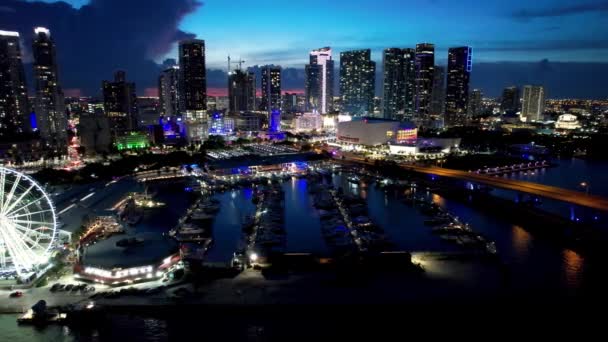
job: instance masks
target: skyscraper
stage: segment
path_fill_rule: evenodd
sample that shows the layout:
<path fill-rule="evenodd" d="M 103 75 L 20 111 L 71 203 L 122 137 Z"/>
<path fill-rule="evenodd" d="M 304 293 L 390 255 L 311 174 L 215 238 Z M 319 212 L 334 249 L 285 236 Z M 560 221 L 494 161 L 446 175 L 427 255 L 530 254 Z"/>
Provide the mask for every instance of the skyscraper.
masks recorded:
<path fill-rule="evenodd" d="M 430 109 L 433 86 L 435 60 L 434 55 L 434 44 L 422 43 L 416 45 L 415 66 L 415 92 L 414 107 L 418 121 L 425 122 L 429 120 Z"/>
<path fill-rule="evenodd" d="M 373 101 L 375 93 L 375 62 L 371 60 L 371 49 L 365 49 L 363 50 L 348 51 L 340 53 L 340 93 L 342 101 L 343 111 L 352 115 L 363 116 L 374 113 Z"/>
<path fill-rule="evenodd" d="M 206 100 L 207 93 L 206 84 L 205 40 L 192 39 L 190 40 L 184 40 L 179 42 L 179 65 L 180 75 L 179 86 L 181 94 L 180 99 L 180 111 L 185 114 L 187 121 L 205 120 Z"/>
<path fill-rule="evenodd" d="M 433 88 L 431 96 L 431 102 L 429 112 L 434 118 L 443 118 L 445 111 L 445 73 L 445 67 L 439 66 L 434 67 L 433 80 Z"/>
<path fill-rule="evenodd" d="M 415 79 L 415 50 L 408 48 L 403 49 L 399 48 L 390 48 L 383 51 L 383 78 L 382 101 L 382 109 L 383 117 L 387 119 L 394 119 L 397 114 L 403 113 L 406 118 L 410 119 L 414 109 Z"/>
<path fill-rule="evenodd" d="M 448 54 L 448 68 L 446 94 L 446 110 L 445 121 L 446 125 L 451 126 L 465 125 L 468 120 L 468 111 L 469 89 L 470 74 L 472 69 L 472 48 L 466 46 L 460 47 L 450 48 Z"/>
<path fill-rule="evenodd" d="M 27 89 L 25 83 L 25 77 L 20 48 L 19 33 L 8 31 L 0 31 L 0 139 L 9 138 L 21 133 L 29 126 Z"/>
<path fill-rule="evenodd" d="M 131 82 L 126 82 L 126 73 L 123 71 L 116 71 L 114 75 L 114 81 L 102 81 L 102 87 L 105 113 L 109 120 L 111 129 L 114 135 L 119 135 L 137 128 L 138 124 L 137 117 L 137 108 L 135 84 Z"/>
<path fill-rule="evenodd" d="M 247 101 L 247 110 L 249 111 L 253 111 L 257 109 L 256 95 L 256 88 L 257 90 L 256 81 L 256 76 L 254 72 L 248 72 L 247 75 L 247 89 L 246 87 L 247 95 L 246 93 Z"/>
<path fill-rule="evenodd" d="M 63 146 L 67 144 L 67 120 L 65 109 L 64 96 L 59 83 L 55 44 L 48 29 L 41 27 L 34 28 L 35 38 L 33 43 L 34 71 L 34 75 L 36 94 L 34 107 L 36 115 L 37 124 L 41 136 L 47 143 L 59 146 Z"/>
<path fill-rule="evenodd" d="M 179 66 L 172 66 L 160 73 L 158 90 L 160 105 L 160 115 L 168 118 L 175 117 L 180 115 L 179 106 Z"/>
<path fill-rule="evenodd" d="M 399 48 L 391 48 L 383 50 L 383 78 L 382 101 L 382 109 L 383 117 L 387 119 L 394 119 L 398 113 L 404 109 L 405 103 L 405 78 L 404 65 L 403 50 Z"/>
<path fill-rule="evenodd" d="M 260 106 L 260 110 L 270 112 L 274 110 L 281 110 L 281 67 L 267 66 L 262 67 L 261 72 L 261 89 L 262 97 Z"/>
<path fill-rule="evenodd" d="M 501 113 L 507 113 L 511 112 L 514 113 L 519 110 L 520 102 L 520 94 L 519 89 L 515 86 L 511 86 L 503 90 L 501 102 Z"/>
<path fill-rule="evenodd" d="M 236 69 L 229 73 L 228 84 L 229 108 L 229 112 L 235 114 L 246 111 L 253 110 L 253 108 L 250 108 L 251 102 L 251 95 L 255 93 L 255 76 L 240 69 Z"/>
<path fill-rule="evenodd" d="M 523 98 L 521 115 L 521 119 L 527 122 L 536 121 L 542 121 L 543 119 L 545 100 L 545 92 L 543 86 L 539 86 L 525 85 L 523 92 Z"/>
<path fill-rule="evenodd" d="M 481 90 L 479 89 L 474 89 L 470 94 L 469 98 L 469 102 L 468 106 L 469 116 L 472 117 L 478 116 L 482 114 L 482 99 L 483 95 Z"/>
<path fill-rule="evenodd" d="M 331 47 L 325 47 L 323 48 L 311 51 L 310 56 L 310 62 L 305 67 L 306 78 L 305 82 L 306 110 L 317 110 L 319 113 L 324 114 L 332 110 L 333 94 L 333 84 L 334 64 L 331 53 Z"/>

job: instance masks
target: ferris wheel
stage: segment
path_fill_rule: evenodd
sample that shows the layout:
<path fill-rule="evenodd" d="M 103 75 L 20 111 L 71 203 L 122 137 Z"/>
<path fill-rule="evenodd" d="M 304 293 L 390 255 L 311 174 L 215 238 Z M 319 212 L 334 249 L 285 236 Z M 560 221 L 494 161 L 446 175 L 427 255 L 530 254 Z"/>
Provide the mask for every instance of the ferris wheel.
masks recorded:
<path fill-rule="evenodd" d="M 30 177 L 14 170 L 0 167 L 0 273 L 6 274 L 15 273 L 21 275 L 35 269 L 39 265 L 48 261 L 50 250 L 56 235 L 56 217 L 55 210 L 49 197 L 40 185 Z"/>

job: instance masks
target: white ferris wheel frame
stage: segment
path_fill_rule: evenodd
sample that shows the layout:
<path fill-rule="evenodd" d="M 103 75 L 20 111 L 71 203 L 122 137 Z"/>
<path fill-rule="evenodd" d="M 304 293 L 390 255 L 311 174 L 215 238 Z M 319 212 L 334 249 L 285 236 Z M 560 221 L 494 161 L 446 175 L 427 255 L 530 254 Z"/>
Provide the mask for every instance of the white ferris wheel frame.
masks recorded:
<path fill-rule="evenodd" d="M 13 210 L 16 205 L 20 203 L 31 190 L 36 189 L 42 196 L 25 205 L 28 206 L 35 202 L 46 201 L 48 208 L 44 207 L 42 211 L 33 214 L 39 214 L 46 211 L 50 212 L 51 222 L 35 222 L 38 224 L 46 224 L 51 231 L 47 236 L 50 240 L 46 248 L 36 251 L 32 251 L 32 247 L 24 249 L 25 243 L 17 244 L 9 244 L 4 237 L 0 236 L 4 242 L 6 250 L 1 252 L 6 253 L 7 251 L 11 258 L 12 266 L 17 274 L 21 276 L 24 271 L 31 271 L 38 265 L 46 261 L 50 250 L 53 246 L 55 242 L 57 234 L 57 217 L 55 208 L 51 199 L 44 189 L 32 178 L 16 170 L 0 167 L 0 218 L 5 217 L 6 212 L 13 213 L 22 209 Z M 7 174 L 15 177 L 13 184 L 9 193 L 5 194 L 6 178 Z M 15 190 L 23 179 L 28 182 L 25 192 L 15 195 Z M 0 270 L 9 270 L 8 267 L 3 268 L 0 264 Z M 14 255 L 15 251 L 10 251 L 19 248 L 17 255 Z M 21 216 L 32 214 L 28 212 L 27 214 L 21 214 Z M 10 216 L 7 218 L 14 218 L 19 216 Z M 17 197 L 14 203 L 10 201 Z M 26 222 L 19 219 L 18 222 Z M 13 221 L 8 223 L 16 224 Z M 45 214 L 44 219 L 48 218 Z M 24 236 L 22 234 L 16 237 Z M 23 227 L 19 230 L 24 230 Z M 31 228 L 28 225 L 27 229 Z M 12 227 L 15 230 L 19 229 Z M 3 236 L 6 236 L 6 231 Z"/>

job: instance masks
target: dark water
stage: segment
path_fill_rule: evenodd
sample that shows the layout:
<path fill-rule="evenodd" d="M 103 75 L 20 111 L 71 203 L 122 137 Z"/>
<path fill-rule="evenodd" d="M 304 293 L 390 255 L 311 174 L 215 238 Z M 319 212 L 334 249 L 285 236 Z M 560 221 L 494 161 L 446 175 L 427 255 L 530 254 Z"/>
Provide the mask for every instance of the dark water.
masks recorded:
<path fill-rule="evenodd" d="M 460 217 L 462 221 L 470 223 L 473 229 L 496 242 L 499 253 L 509 271 L 512 291 L 536 290 L 559 296 L 577 296 L 608 285 L 603 278 L 606 262 L 595 257 L 582 255 L 529 233 L 527 229 L 496 218 L 458 202 L 446 199 L 430 193 L 421 193 Z M 357 186 L 347 182 L 345 175 L 336 175 L 331 182 L 351 193 L 360 195 L 367 200 L 371 218 L 383 227 L 396 249 L 412 251 L 445 251 L 454 248 L 431 233 L 429 228 L 424 225 L 424 217 L 414 208 L 406 205 L 397 199 L 400 194 L 382 190 L 373 185 Z M 285 220 L 289 251 L 325 254 L 327 250 L 320 233 L 319 219 L 308 191 L 309 181 L 302 179 L 292 179 L 283 183 L 285 194 Z M 208 256 L 211 262 L 227 262 L 238 245 L 241 234 L 241 225 L 245 216 L 253 213 L 254 207 L 251 201 L 252 189 L 243 189 L 216 195 L 223 205 L 214 224 L 215 243 Z M 575 189 L 582 180 L 591 183 L 591 192 L 608 196 L 608 163 L 595 163 L 578 160 L 559 161 L 558 167 L 527 175 L 509 175 L 516 178 Z M 112 323 L 119 327 L 123 338 L 135 340 L 166 340 L 170 331 L 180 325 L 180 337 L 201 333 L 194 326 L 182 324 L 177 320 L 154 319 L 116 316 L 112 318 Z M 50 327 L 42 331 L 27 327 L 18 328 L 15 323 L 15 316 L 0 316 L 0 340 L 48 341 L 99 340 L 100 331 L 83 333 L 60 327 Z M 440 271 L 449 276 L 474 279 L 483 284 L 483 275 L 477 274 L 475 268 L 446 269 Z M 240 337 L 256 341 L 257 327 L 243 324 Z M 106 332 L 101 335 L 115 339 Z"/>

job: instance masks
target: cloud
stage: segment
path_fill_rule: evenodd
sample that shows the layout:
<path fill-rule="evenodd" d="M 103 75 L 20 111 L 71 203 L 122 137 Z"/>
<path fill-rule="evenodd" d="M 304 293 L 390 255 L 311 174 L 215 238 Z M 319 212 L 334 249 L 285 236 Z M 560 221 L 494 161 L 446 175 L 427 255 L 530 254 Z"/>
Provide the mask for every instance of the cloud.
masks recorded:
<path fill-rule="evenodd" d="M 511 14 L 513 18 L 521 20 L 526 20 L 538 18 L 558 17 L 574 15 L 593 12 L 596 13 L 608 12 L 608 1 L 599 1 L 599 2 L 576 4 L 577 5 L 557 6 L 553 6 L 548 8 L 538 9 L 521 9 Z"/>
<path fill-rule="evenodd" d="M 588 50 L 603 50 L 608 49 L 608 40 L 605 39 L 591 40 L 576 39 L 578 40 L 531 40 L 501 41 L 479 42 L 472 45 L 476 51 L 489 51 L 493 52 L 500 51 L 565 51 Z"/>
<path fill-rule="evenodd" d="M 20 31 L 25 49 L 30 50 L 33 34 L 33 27 L 42 26 L 49 28 L 57 46 L 61 82 L 64 88 L 81 89 L 86 95 L 99 95 L 102 79 L 111 79 L 114 71 L 118 69 L 126 70 L 128 79 L 135 81 L 140 94 L 146 88 L 155 86 L 160 68 L 153 60 L 169 52 L 178 40 L 195 36 L 178 28 L 183 18 L 200 7 L 202 3 L 196 0 L 92 0 L 87 4 L 77 9 L 64 2 L 47 3 L 12 0 L 4 0 L 3 7 L 14 11 L 0 10 L 1 29 Z"/>

